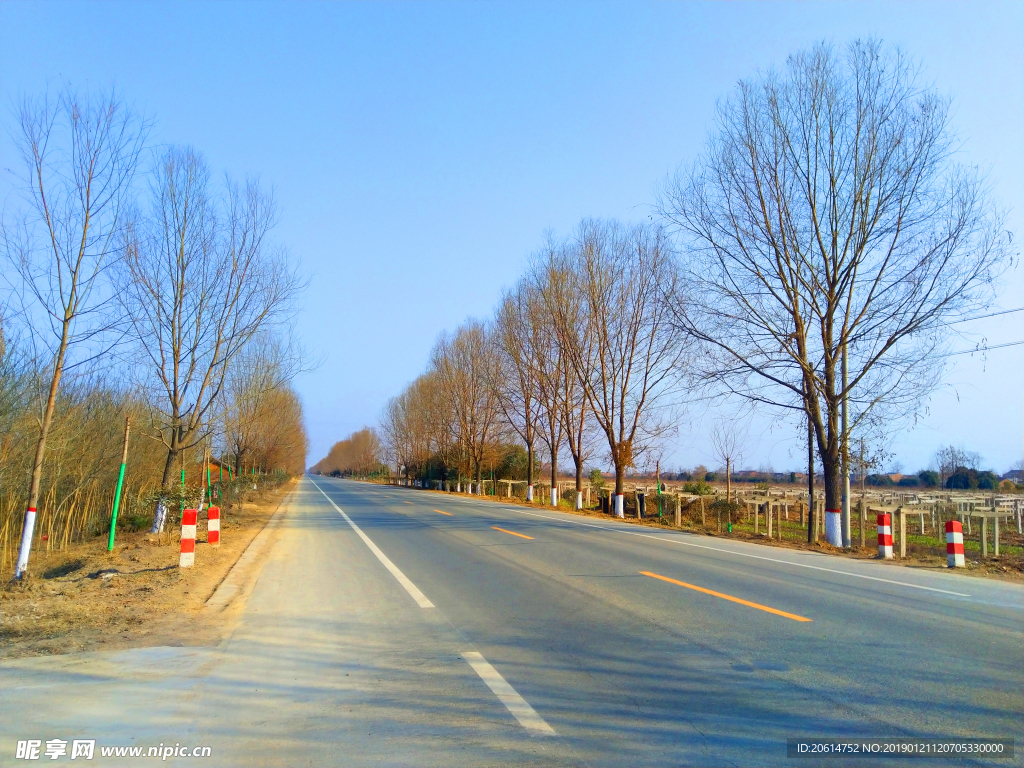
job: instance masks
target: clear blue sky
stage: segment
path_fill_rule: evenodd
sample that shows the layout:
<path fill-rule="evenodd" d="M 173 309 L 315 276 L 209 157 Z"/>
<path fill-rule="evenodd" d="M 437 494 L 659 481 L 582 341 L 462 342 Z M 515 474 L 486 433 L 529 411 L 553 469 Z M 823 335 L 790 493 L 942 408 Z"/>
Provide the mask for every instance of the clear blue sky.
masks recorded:
<path fill-rule="evenodd" d="M 323 367 L 296 382 L 305 404 L 313 462 L 335 441 L 376 418 L 385 401 L 423 370 L 436 334 L 470 316 L 489 316 L 503 287 L 513 283 L 546 230 L 565 235 L 584 215 L 635 219 L 649 214 L 655 186 L 673 167 L 694 157 L 707 133 L 715 104 L 738 81 L 823 38 L 842 44 L 868 34 L 899 44 L 922 62 L 926 78 L 954 98 L 956 126 L 965 142 L 961 159 L 991 169 L 993 193 L 1010 212 L 1010 229 L 1024 239 L 1024 2 L 810 3 L 430 3 L 3 2 L 0 6 L 0 86 L 7 129 L 11 99 L 63 83 L 103 87 L 113 83 L 156 120 L 155 141 L 191 144 L 204 152 L 214 168 L 236 175 L 257 174 L 274 187 L 283 212 L 278 233 L 312 279 L 296 328 L 310 348 L 325 355 Z M 964 444 L 1001 473 L 1021 457 L 1024 428 L 1024 346 L 977 357 L 955 357 L 925 421 L 894 444 L 905 469 L 923 467 L 939 443 Z M 789 469 L 802 463 L 788 429 L 759 429 L 745 463 Z M 700 426 L 691 424 L 667 452 L 670 465 L 712 463 Z M 971 340 L 995 343 L 1024 339 L 1024 313 L 974 324 Z M 1000 303 L 1006 308 L 1024 306 L 1024 267 L 1007 273 Z M 4 168 L 13 161 L 7 136 L 1 144 Z"/>

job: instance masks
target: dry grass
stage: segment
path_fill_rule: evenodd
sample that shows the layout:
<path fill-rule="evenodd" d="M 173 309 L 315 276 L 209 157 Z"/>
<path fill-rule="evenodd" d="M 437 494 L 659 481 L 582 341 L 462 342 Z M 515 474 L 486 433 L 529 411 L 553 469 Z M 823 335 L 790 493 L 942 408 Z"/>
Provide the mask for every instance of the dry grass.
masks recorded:
<path fill-rule="evenodd" d="M 3 585 L 3 610 L 0 616 L 0 646 L 5 657 L 57 654 L 94 650 L 161 645 L 200 645 L 218 642 L 227 628 L 224 616 L 203 614 L 202 606 L 298 480 L 293 480 L 253 502 L 223 509 L 221 547 L 206 546 L 205 519 L 197 532 L 196 565 L 193 569 L 178 569 L 178 535 L 156 537 L 144 532 L 120 534 L 114 552 L 106 552 L 106 536 L 93 537 L 59 552 L 39 552 L 32 562 L 32 576 L 24 582 Z"/>

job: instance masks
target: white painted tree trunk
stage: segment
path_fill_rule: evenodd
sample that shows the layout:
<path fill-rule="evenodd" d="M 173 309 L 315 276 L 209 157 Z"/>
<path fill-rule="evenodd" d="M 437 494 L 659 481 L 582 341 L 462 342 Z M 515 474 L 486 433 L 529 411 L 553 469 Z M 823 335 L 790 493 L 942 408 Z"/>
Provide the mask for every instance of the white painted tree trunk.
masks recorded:
<path fill-rule="evenodd" d="M 576 510 L 583 510 L 583 491 L 576 491 Z"/>
<path fill-rule="evenodd" d="M 530 483 L 527 488 L 527 502 L 533 502 L 534 498 L 534 486 Z"/>
<path fill-rule="evenodd" d="M 826 539 L 831 546 L 839 547 L 843 547 L 842 514 L 842 510 L 826 510 L 825 518 L 826 528 Z"/>
<path fill-rule="evenodd" d="M 614 502 L 614 515 L 619 518 L 624 518 L 624 494 L 617 494 L 613 496 Z"/>
<path fill-rule="evenodd" d="M 167 510 L 166 499 L 162 497 L 157 502 L 154 521 L 151 533 L 162 533 L 166 522 Z"/>
<path fill-rule="evenodd" d="M 35 509 L 30 509 L 26 511 L 23 529 L 23 533 L 21 542 L 15 571 L 16 577 L 20 578 L 27 570 L 28 562 L 37 514 Z"/>
<path fill-rule="evenodd" d="M 551 487 L 551 505 L 557 508 L 559 500 L 558 495 L 558 491 L 557 487 Z"/>

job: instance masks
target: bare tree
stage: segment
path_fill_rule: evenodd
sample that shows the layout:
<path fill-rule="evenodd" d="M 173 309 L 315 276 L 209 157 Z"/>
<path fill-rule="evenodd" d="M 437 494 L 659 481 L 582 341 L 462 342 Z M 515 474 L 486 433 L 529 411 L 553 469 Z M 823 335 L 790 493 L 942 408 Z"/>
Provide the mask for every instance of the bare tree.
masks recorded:
<path fill-rule="evenodd" d="M 437 371 L 429 371 L 419 377 L 399 395 L 390 399 L 381 416 L 380 433 L 383 449 L 399 471 L 404 470 L 406 478 L 423 471 L 433 457 L 446 465 L 451 457 L 455 425 Z"/>
<path fill-rule="evenodd" d="M 539 407 L 539 420 L 543 427 L 540 433 L 542 440 L 548 449 L 550 465 L 550 501 L 552 506 L 558 506 L 558 457 L 562 447 L 565 431 L 565 413 L 564 400 L 567 369 L 568 364 L 554 324 L 546 310 L 541 291 L 536 285 L 529 285 L 528 321 L 529 342 L 535 367 L 535 376 L 537 403 Z"/>
<path fill-rule="evenodd" d="M 522 282 L 504 296 L 497 312 L 494 327 L 494 337 L 498 353 L 498 362 L 495 368 L 496 377 L 492 385 L 504 420 L 524 443 L 527 453 L 527 501 L 533 501 L 534 489 L 534 455 L 539 405 L 537 401 L 537 366 L 531 342 L 531 287 L 526 283 Z"/>
<path fill-rule="evenodd" d="M 565 246 L 550 244 L 545 257 L 534 266 L 530 279 L 536 286 L 542 301 L 536 312 L 547 336 L 554 335 L 553 341 L 558 345 L 560 352 L 559 376 L 557 384 L 557 400 L 561 410 L 561 422 L 566 444 L 575 467 L 575 507 L 582 510 L 584 464 L 590 455 L 592 446 L 590 424 L 587 416 L 590 409 L 584 386 L 570 362 L 562 351 L 566 346 L 563 338 L 571 337 L 571 347 L 578 356 L 581 369 L 588 370 L 593 366 L 594 338 L 584 312 L 585 306 L 581 293 L 576 290 L 571 270 L 572 259 L 567 257 Z"/>
<path fill-rule="evenodd" d="M 28 568 L 48 435 L 62 378 L 69 369 L 96 356 L 105 335 L 115 324 L 107 275 L 116 260 L 125 207 L 147 131 L 146 123 L 113 94 L 91 97 L 66 88 L 53 100 L 23 101 L 16 115 L 19 130 L 16 138 L 25 163 L 27 208 L 21 220 L 5 222 L 3 240 L 5 256 L 19 282 L 14 293 L 24 300 L 37 345 L 45 359 L 46 381 L 38 421 L 38 438 L 28 486 L 28 498 L 15 577 L 20 580 Z"/>
<path fill-rule="evenodd" d="M 261 443 L 267 440 L 266 428 L 270 415 L 268 411 L 280 399 L 279 394 L 298 373 L 306 369 L 304 352 L 292 339 L 265 332 L 256 337 L 229 364 L 224 389 L 224 437 L 229 453 L 233 455 L 236 475 L 240 475 L 245 459 L 258 450 Z"/>
<path fill-rule="evenodd" d="M 152 430 L 168 451 L 161 484 L 166 492 L 173 486 L 173 469 L 180 452 L 203 442 L 219 416 L 218 408 L 230 365 L 259 332 L 287 318 L 302 285 L 281 251 L 273 248 L 268 235 L 276 220 L 273 199 L 252 180 L 241 189 L 229 183 L 222 197 L 213 193 L 205 161 L 192 149 L 171 148 L 164 154 L 155 175 L 153 211 L 147 216 L 140 216 L 126 244 L 124 301 L 141 356 L 146 360 L 145 379 L 157 416 Z M 159 503 L 154 521 L 154 531 L 162 529 L 167 505 Z"/>
<path fill-rule="evenodd" d="M 940 487 L 944 487 L 948 478 L 962 468 L 969 469 L 978 469 L 982 461 L 980 453 L 966 450 L 965 448 L 950 445 L 943 447 L 936 451 L 934 460 L 939 476 Z"/>
<path fill-rule="evenodd" d="M 326 457 L 313 466 L 313 470 L 319 472 L 347 474 L 367 475 L 378 470 L 383 466 L 382 457 L 384 448 L 375 430 L 367 427 L 350 435 L 345 439 L 334 444 Z"/>
<path fill-rule="evenodd" d="M 721 419 L 716 422 L 711 433 L 711 442 L 716 458 L 725 465 L 727 489 L 727 502 L 732 502 L 731 491 L 731 474 L 742 455 L 743 444 L 746 438 L 746 432 L 737 421 Z"/>
<path fill-rule="evenodd" d="M 668 303 L 662 300 L 663 291 L 675 292 L 675 270 L 668 245 L 660 229 L 647 225 L 625 227 L 612 222 L 584 221 L 566 263 L 573 284 L 568 289 L 581 297 L 582 315 L 556 307 L 556 330 L 568 364 L 582 387 L 601 433 L 607 442 L 615 473 L 615 513 L 623 517 L 623 480 L 625 471 L 632 466 L 648 444 L 657 437 L 665 423 L 656 418 L 659 406 L 667 404 L 679 363 L 684 339 L 668 330 Z M 578 322 L 586 324 L 585 333 L 579 333 Z"/>
<path fill-rule="evenodd" d="M 869 39 L 851 44 L 844 56 L 825 43 L 789 58 L 786 67 L 740 83 L 734 95 L 720 104 L 717 125 L 704 154 L 689 172 L 679 172 L 666 188 L 659 207 L 683 235 L 690 259 L 683 277 L 690 299 L 674 304 L 676 329 L 702 343 L 704 353 L 695 357 L 706 383 L 809 419 L 824 469 L 828 541 L 838 547 L 846 538 L 839 520 L 849 433 L 873 410 L 885 409 L 893 423 L 905 423 L 937 381 L 942 358 L 935 354 L 948 334 L 946 324 L 984 306 L 1007 251 L 1001 217 L 987 201 L 984 178 L 951 162 L 957 143 L 950 131 L 948 102 L 920 85 L 915 66 L 898 50 Z M 849 422 L 842 417 L 844 399 L 851 409 Z"/>
<path fill-rule="evenodd" d="M 443 334 L 435 346 L 432 356 L 432 364 L 458 431 L 459 441 L 469 454 L 470 470 L 474 473 L 478 493 L 481 492 L 483 462 L 488 441 L 496 429 L 500 410 L 499 401 L 491 385 L 495 381 L 498 362 L 495 345 L 488 337 L 488 331 L 482 322 L 470 321 L 461 327 L 452 335 Z"/>

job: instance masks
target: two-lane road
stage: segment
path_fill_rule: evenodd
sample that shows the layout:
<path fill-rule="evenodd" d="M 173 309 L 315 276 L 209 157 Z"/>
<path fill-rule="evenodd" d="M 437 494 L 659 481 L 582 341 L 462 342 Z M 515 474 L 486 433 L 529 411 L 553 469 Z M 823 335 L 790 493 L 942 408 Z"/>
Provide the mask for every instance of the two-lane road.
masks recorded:
<path fill-rule="evenodd" d="M 0 751 L 31 732 L 102 733 L 107 743 L 155 743 L 182 736 L 213 747 L 228 765 L 712 765 L 851 764 L 859 761 L 789 759 L 785 747 L 788 737 L 983 737 L 1021 739 L 1024 710 L 1024 589 L 1018 585 L 734 542 L 462 497 L 319 478 L 305 478 L 286 509 L 280 532 L 234 634 L 216 649 L 159 649 L 4 663 L 0 684 L 8 712 L 17 711 L 22 722 L 5 724 Z M 57 681 L 65 690 L 60 704 L 44 691 Z M 188 670 L 183 676 L 161 673 L 175 663 Z M 1020 756 L 990 764 L 1021 764 Z"/>

